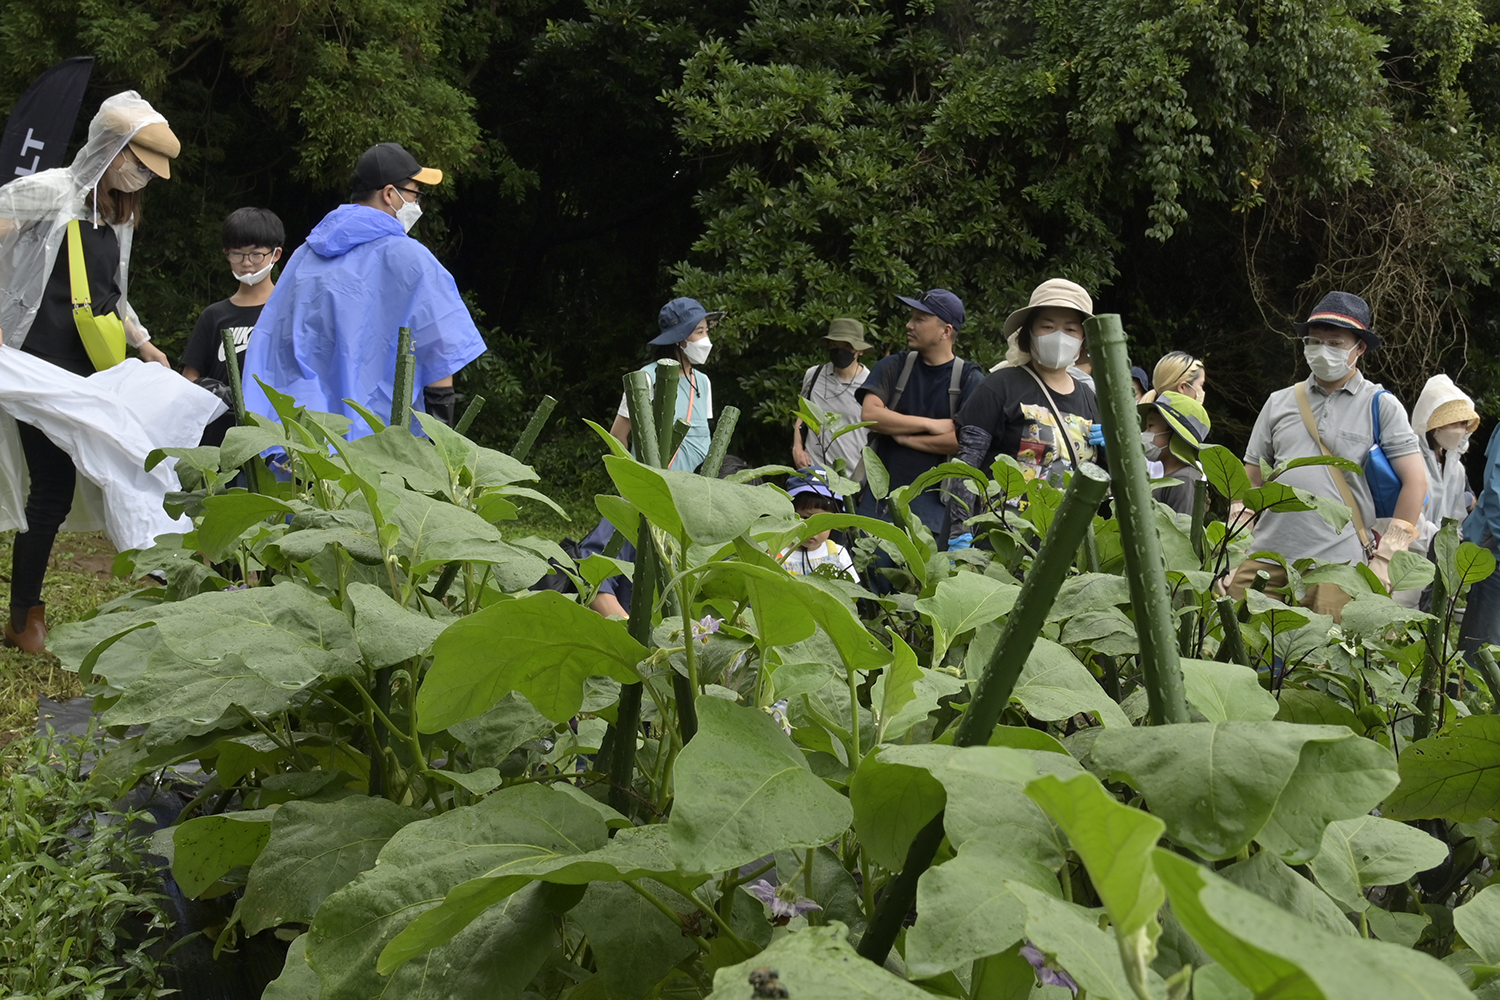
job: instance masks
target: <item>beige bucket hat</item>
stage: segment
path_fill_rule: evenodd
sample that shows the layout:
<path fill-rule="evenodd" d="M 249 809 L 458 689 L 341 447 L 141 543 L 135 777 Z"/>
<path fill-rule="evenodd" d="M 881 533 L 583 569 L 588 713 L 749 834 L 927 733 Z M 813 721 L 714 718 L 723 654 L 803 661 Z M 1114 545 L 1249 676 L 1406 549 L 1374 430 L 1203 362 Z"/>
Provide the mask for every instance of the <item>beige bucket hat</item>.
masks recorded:
<path fill-rule="evenodd" d="M 1028 305 L 1011 313 L 1004 324 L 1002 335 L 1008 337 L 1025 325 L 1034 310 L 1044 307 L 1062 307 L 1076 310 L 1083 314 L 1085 319 L 1092 318 L 1093 303 L 1089 293 L 1079 285 L 1066 279 L 1054 278 L 1042 282 L 1033 290 Z"/>

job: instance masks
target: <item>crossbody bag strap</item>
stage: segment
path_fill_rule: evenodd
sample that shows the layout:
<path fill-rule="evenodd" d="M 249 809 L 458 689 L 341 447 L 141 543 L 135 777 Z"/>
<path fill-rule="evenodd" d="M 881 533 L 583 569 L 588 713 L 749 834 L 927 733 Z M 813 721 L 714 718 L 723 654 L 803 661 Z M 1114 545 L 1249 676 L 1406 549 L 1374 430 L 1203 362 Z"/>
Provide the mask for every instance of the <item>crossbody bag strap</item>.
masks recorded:
<path fill-rule="evenodd" d="M 71 301 L 73 306 L 91 306 L 91 299 L 78 220 L 71 220 L 67 226 L 67 245 L 71 291 Z"/>
<path fill-rule="evenodd" d="M 917 359 L 918 352 L 914 350 L 907 352 L 906 359 L 897 381 L 891 401 L 887 405 L 890 410 L 895 411 L 903 395 Z"/>
<path fill-rule="evenodd" d="M 1049 389 L 1039 375 L 1028 365 L 1018 366 L 1029 375 L 1041 389 L 1057 424 L 1057 431 L 1062 437 L 1075 470 L 1079 468 L 1079 461 L 1071 437 L 1068 433 L 1059 409 Z"/>
<path fill-rule="evenodd" d="M 1377 391 L 1372 400 L 1371 409 L 1373 447 L 1379 448 L 1381 444 L 1381 426 L 1380 397 L 1390 391 L 1382 388 Z"/>
<path fill-rule="evenodd" d="M 955 419 L 961 393 L 961 385 L 965 363 L 963 359 L 955 357 L 952 370 L 949 390 L 950 406 L 950 420 Z"/>
<path fill-rule="evenodd" d="M 1354 497 L 1343 470 L 1330 467 L 1330 473 L 1340 493 L 1342 501 L 1350 508 L 1358 537 L 1367 555 L 1371 550 L 1370 537 L 1365 525 L 1360 509 Z M 1308 432 L 1324 456 L 1333 457 L 1320 437 L 1310 405 L 1305 382 L 1299 382 L 1293 388 L 1304 424 Z"/>

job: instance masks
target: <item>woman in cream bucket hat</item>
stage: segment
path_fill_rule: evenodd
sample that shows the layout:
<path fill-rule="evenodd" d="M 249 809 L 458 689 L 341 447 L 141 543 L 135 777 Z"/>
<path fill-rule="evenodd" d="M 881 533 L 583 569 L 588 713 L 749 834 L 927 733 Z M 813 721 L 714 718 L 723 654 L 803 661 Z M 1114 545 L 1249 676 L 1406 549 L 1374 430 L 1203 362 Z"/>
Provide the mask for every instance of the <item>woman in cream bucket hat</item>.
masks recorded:
<path fill-rule="evenodd" d="M 1479 418 L 1472 401 L 1445 373 L 1428 379 L 1412 411 L 1412 423 L 1427 469 L 1428 493 L 1418 525 L 1418 537 L 1409 550 L 1421 554 L 1427 551 L 1431 539 L 1446 518 L 1465 519 L 1470 505 L 1468 478 L 1462 458 L 1468 449 L 1470 436 L 1479 428 Z"/>
<path fill-rule="evenodd" d="M 960 461 L 986 469 L 1001 455 L 1017 461 L 1027 479 L 1043 476 L 1060 487 L 1064 473 L 1080 463 L 1095 460 L 1095 447 L 1089 442 L 1091 426 L 1098 422 L 1099 414 L 1093 389 L 1069 373 L 1083 346 L 1083 322 L 1092 317 L 1093 302 L 1087 291 L 1072 281 L 1053 277 L 1034 288 L 1027 305 L 1011 313 L 1002 328 L 1009 342 L 1006 364 L 992 372 L 956 416 Z M 964 547 L 972 540 L 963 522 L 978 513 L 976 496 L 960 486 L 953 489 L 948 512 L 953 529 L 949 548 Z"/>

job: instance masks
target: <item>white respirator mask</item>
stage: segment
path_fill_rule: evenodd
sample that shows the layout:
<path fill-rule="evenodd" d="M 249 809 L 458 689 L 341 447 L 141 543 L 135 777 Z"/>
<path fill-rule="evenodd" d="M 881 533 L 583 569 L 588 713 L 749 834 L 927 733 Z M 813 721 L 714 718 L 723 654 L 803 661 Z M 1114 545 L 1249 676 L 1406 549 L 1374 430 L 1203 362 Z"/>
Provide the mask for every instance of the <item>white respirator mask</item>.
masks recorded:
<path fill-rule="evenodd" d="M 713 345 L 709 337 L 705 336 L 699 341 L 684 341 L 680 346 L 689 362 L 695 366 L 700 366 L 706 362 L 710 354 Z"/>
<path fill-rule="evenodd" d="M 1050 369 L 1066 369 L 1075 362 L 1081 350 L 1082 340 L 1066 332 L 1057 331 L 1051 333 L 1035 335 L 1031 338 L 1031 355 L 1041 366 Z"/>

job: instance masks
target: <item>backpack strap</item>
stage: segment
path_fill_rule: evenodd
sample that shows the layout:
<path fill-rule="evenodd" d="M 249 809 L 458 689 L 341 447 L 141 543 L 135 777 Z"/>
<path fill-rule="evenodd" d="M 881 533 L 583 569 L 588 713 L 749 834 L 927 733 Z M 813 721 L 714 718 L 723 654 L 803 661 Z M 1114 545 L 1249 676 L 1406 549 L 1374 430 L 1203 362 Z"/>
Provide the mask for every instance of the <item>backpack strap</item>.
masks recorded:
<path fill-rule="evenodd" d="M 959 400 L 961 393 L 961 385 L 966 362 L 961 358 L 955 357 L 952 370 L 949 390 L 950 410 L 950 419 L 956 419 L 956 415 L 959 404 Z"/>
<path fill-rule="evenodd" d="M 821 365 L 810 367 L 804 377 L 800 395 L 810 401 L 810 393 L 822 369 Z"/>
<path fill-rule="evenodd" d="M 1349 507 L 1359 540 L 1367 555 L 1373 552 L 1371 540 L 1359 507 L 1353 495 L 1343 470 L 1330 467 L 1329 472 L 1345 505 Z M 1305 382 L 1298 382 L 1294 387 L 1294 392 L 1305 427 L 1323 455 L 1331 457 L 1331 453 L 1324 444 L 1318 432 L 1315 420 L 1311 409 Z"/>
<path fill-rule="evenodd" d="M 901 372 L 898 378 L 892 398 L 887 405 L 890 410 L 896 411 L 916 362 L 919 353 L 913 349 L 906 353 L 906 358 Z"/>

